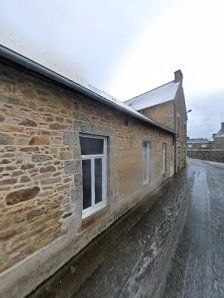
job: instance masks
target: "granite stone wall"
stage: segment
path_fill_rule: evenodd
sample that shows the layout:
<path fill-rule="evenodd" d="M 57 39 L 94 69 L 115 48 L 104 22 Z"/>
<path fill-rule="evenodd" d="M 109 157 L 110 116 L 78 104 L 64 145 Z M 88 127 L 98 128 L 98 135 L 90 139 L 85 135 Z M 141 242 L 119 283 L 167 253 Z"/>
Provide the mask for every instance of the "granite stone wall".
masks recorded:
<path fill-rule="evenodd" d="M 183 90 L 182 86 L 180 86 L 177 92 L 175 99 L 168 101 L 152 106 L 140 111 L 144 115 L 166 127 L 172 130 L 176 131 L 177 135 L 176 136 L 176 162 L 177 160 L 176 169 L 177 172 L 186 166 L 186 161 L 187 149 L 186 145 L 187 133 L 187 122 L 185 102 Z M 176 119 L 174 118 L 176 114 Z"/>
<path fill-rule="evenodd" d="M 146 108 L 140 112 L 147 117 L 156 121 L 159 123 L 161 123 L 166 127 L 170 128 L 170 129 L 174 130 L 174 103 L 173 100 L 169 101 Z"/>
<path fill-rule="evenodd" d="M 195 159 L 205 160 L 209 161 L 220 162 L 224 163 L 224 150 L 220 149 L 207 149 L 209 150 L 201 149 L 202 150 L 196 149 L 191 149 L 193 150 L 188 150 L 187 153 L 188 157 Z"/>
<path fill-rule="evenodd" d="M 68 90 L 54 83 L 24 72 L 1 62 L 0 67 L 0 208 L 1 212 L 0 223 L 0 249 L 1 253 L 0 264 L 0 295 L 7 291 L 7 297 L 19 297 L 17 289 L 23 289 L 21 296 L 26 294 L 54 272 L 119 217 L 127 211 L 142 198 L 171 176 L 173 172 L 173 139 L 172 134 L 144 123 L 105 105 L 94 102 L 93 100 L 73 91 Z M 107 176 L 107 206 L 101 211 L 82 221 L 82 194 L 81 159 L 79 139 L 80 133 L 106 136 L 108 141 Z M 151 141 L 151 149 L 150 180 L 147 185 L 142 185 L 143 169 L 143 141 Z M 167 143 L 167 173 L 162 174 L 162 143 Z"/>

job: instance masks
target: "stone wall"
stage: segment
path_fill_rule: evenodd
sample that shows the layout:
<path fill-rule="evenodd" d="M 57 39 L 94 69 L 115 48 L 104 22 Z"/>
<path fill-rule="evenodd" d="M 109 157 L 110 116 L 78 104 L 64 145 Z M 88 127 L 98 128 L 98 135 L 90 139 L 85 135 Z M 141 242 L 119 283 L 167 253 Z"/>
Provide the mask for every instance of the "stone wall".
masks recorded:
<path fill-rule="evenodd" d="M 166 127 L 170 129 L 174 130 L 174 106 L 173 99 L 172 101 L 168 101 L 161 104 L 158 104 L 147 108 L 141 111 L 142 114 L 151 119 L 157 121 L 155 122 L 161 123 Z"/>
<path fill-rule="evenodd" d="M 182 84 L 178 88 L 176 96 L 174 100 L 167 101 L 157 105 L 152 106 L 140 111 L 144 115 L 166 127 L 173 130 L 176 130 L 177 135 L 176 140 L 176 170 L 177 172 L 186 166 L 186 154 L 187 148 L 186 144 L 187 134 L 187 121 L 186 112 L 185 99 Z"/>
<path fill-rule="evenodd" d="M 7 297 L 21 297 L 27 294 L 45 279 L 52 274 L 94 238 L 147 194 L 173 174 L 173 139 L 172 134 L 139 121 L 116 110 L 95 102 L 89 98 L 70 90 L 17 69 L 1 62 L 0 69 L 0 208 L 1 212 L 0 223 L 0 249 L 1 253 L 0 264 L 0 296 L 7 292 Z M 81 157 L 80 152 L 79 133 L 83 133 L 106 136 L 108 140 L 108 149 L 107 206 L 101 211 L 82 221 Z M 143 152 L 142 148 L 143 141 L 151 141 L 152 158 L 149 184 L 142 185 Z M 162 146 L 163 142 L 167 143 L 167 172 L 162 175 Z"/>
<path fill-rule="evenodd" d="M 214 137 L 213 147 L 216 149 L 223 149 L 224 151 L 224 137 Z"/>
<path fill-rule="evenodd" d="M 205 160 L 219 162 L 223 162 L 224 164 L 224 150 L 220 149 L 214 149 L 208 150 L 202 149 L 200 150 L 194 149 L 192 150 L 188 150 L 187 153 L 188 157 L 195 159 Z"/>

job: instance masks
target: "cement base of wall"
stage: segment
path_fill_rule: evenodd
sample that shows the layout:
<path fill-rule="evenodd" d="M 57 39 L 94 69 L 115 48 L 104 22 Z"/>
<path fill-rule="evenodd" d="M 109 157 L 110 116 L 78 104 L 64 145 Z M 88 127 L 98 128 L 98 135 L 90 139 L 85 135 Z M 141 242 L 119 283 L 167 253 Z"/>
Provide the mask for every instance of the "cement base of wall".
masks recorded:
<path fill-rule="evenodd" d="M 224 149 L 212 149 L 208 150 L 202 149 L 193 149 L 187 151 L 187 156 L 194 159 L 206 160 L 211 161 L 220 162 L 224 163 Z"/>

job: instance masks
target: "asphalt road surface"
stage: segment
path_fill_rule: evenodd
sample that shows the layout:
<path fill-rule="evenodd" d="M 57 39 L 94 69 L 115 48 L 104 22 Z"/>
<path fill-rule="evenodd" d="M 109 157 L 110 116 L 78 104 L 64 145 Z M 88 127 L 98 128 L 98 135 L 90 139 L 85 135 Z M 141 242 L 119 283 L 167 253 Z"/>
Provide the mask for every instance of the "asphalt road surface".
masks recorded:
<path fill-rule="evenodd" d="M 185 169 L 179 174 L 172 178 L 155 193 L 150 195 L 143 200 L 125 216 L 120 219 L 109 229 L 94 241 L 76 257 L 75 257 L 58 272 L 28 297 L 31 298 L 41 298 L 45 297 L 56 298 L 102 298 L 151 297 L 156 298 L 160 297 L 163 292 L 167 274 L 169 270 L 170 266 L 171 257 L 175 251 L 176 244 L 183 229 L 190 201 L 193 184 L 193 174 L 188 174 L 189 170 Z"/>
<path fill-rule="evenodd" d="M 168 276 L 166 286 L 163 297 L 174 298 L 184 297 L 191 298 L 213 298 L 224 297 L 224 164 L 197 160 L 189 160 L 188 164 L 189 170 L 194 173 L 194 182 L 189 211 L 187 217 L 184 229 L 175 253 L 172 264 L 171 270 Z"/>
<path fill-rule="evenodd" d="M 146 199 L 105 233 L 94 241 L 78 256 L 73 259 L 44 284 L 31 294 L 29 298 L 114 298 L 138 297 L 155 298 L 224 298 L 224 164 L 189 159 L 187 168 L 173 178 L 155 195 Z"/>

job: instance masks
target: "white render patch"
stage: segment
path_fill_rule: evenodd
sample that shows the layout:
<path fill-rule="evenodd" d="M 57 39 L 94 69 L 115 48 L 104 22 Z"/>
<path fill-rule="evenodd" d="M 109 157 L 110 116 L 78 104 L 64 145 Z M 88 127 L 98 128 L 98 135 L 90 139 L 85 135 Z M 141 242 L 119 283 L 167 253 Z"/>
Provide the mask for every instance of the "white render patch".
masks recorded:
<path fill-rule="evenodd" d="M 171 82 L 165 84 L 161 86 L 142 94 L 124 102 L 126 104 L 135 109 L 138 111 L 146 108 L 152 106 L 168 101 L 172 100 L 175 98 L 180 82 L 171 81 Z"/>

